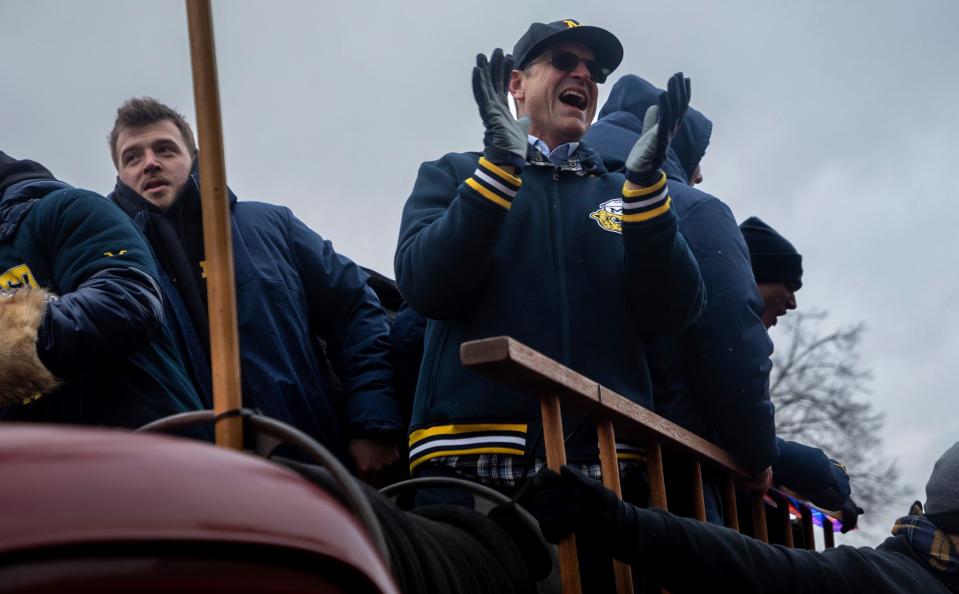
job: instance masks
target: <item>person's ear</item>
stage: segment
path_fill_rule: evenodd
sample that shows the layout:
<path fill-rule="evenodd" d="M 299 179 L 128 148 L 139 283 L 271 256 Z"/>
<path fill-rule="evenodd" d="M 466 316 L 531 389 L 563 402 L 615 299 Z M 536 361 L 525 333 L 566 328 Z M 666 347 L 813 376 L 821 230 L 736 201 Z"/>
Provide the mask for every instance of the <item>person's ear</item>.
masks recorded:
<path fill-rule="evenodd" d="M 525 99 L 525 74 L 519 70 L 513 70 L 510 75 L 509 88 L 509 92 L 515 101 L 521 101 Z"/>

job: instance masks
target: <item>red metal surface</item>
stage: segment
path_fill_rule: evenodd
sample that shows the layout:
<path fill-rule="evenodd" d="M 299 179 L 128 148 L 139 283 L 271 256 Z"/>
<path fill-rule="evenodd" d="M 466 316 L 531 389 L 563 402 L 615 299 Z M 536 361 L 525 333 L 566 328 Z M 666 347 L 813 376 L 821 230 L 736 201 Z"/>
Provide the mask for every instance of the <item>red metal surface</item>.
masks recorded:
<path fill-rule="evenodd" d="M 261 459 L 193 441 L 157 435 L 134 434 L 114 430 L 4 424 L 0 429 L 0 555 L 63 545 L 157 541 L 162 542 L 229 543 L 288 548 L 342 562 L 368 578 L 383 593 L 397 592 L 386 566 L 363 531 L 347 510 L 323 491 L 293 473 Z"/>
<path fill-rule="evenodd" d="M 335 574 L 332 579 L 317 572 L 271 564 L 251 562 L 225 562 L 220 560 L 118 556 L 33 561 L 9 566 L 0 565 L 0 594 L 172 594 L 355 594 L 361 589 L 355 582 L 347 582 Z M 361 588 L 365 594 L 376 590 Z"/>

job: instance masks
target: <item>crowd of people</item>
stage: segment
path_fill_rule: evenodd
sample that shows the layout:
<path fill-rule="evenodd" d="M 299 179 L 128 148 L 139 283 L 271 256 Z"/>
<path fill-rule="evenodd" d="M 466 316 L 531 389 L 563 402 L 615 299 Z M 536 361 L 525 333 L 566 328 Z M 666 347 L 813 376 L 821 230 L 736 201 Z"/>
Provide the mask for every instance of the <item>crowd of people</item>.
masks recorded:
<path fill-rule="evenodd" d="M 698 189 L 713 123 L 690 105 L 691 82 L 679 72 L 661 89 L 634 74 L 619 78 L 597 118 L 598 90 L 624 58 L 621 42 L 607 30 L 567 20 L 530 25 L 511 51 L 478 55 L 472 75 L 474 97 L 484 128 L 482 151 L 449 154 L 421 165 L 403 211 L 395 257 L 397 302 L 385 308 L 384 281 L 344 256 L 283 206 L 239 200 L 229 192 L 244 405 L 300 429 L 324 445 L 365 481 L 378 486 L 400 475 L 461 477 L 526 500 L 554 538 L 591 523 L 616 536 L 605 553 L 641 565 L 646 573 L 673 571 L 663 556 L 737 568 L 719 573 L 738 583 L 794 561 L 781 550 L 730 541 L 732 533 L 640 508 L 647 495 L 641 443 L 617 443 L 625 503 L 592 481 L 601 477 L 595 433 L 582 419 L 568 418 L 568 467 L 560 476 L 546 471 L 537 403 L 464 368 L 458 359 L 461 342 L 506 334 L 733 453 L 754 476 L 743 488 L 764 491 L 774 480 L 809 495 L 820 506 L 841 511 L 845 529 L 854 527 L 860 510 L 852 499 L 846 469 L 820 450 L 777 438 L 769 385 L 773 345 L 767 330 L 796 306 L 804 268 L 797 249 L 766 222 L 751 216 L 740 225 L 725 202 Z M 0 420 L 133 427 L 179 412 L 212 408 L 204 239 L 196 143 L 185 117 L 158 100 L 142 97 L 123 102 L 109 136 L 109 152 L 117 171 L 117 183 L 107 197 L 63 183 L 38 162 L 0 155 Z M 956 588 L 956 447 L 940 461 L 944 469 L 927 503 L 946 523 L 913 509 L 915 521 L 895 532 L 899 549 L 916 546 L 912 534 L 937 535 L 942 569 L 913 579 Z M 824 584 L 873 571 L 877 557 L 830 556 L 826 562 L 805 552 L 799 561 Z M 462 493 L 448 489 L 420 490 L 416 503 L 466 503 Z M 707 520 L 723 524 L 718 486 L 705 482 Z M 876 575 L 919 574 L 898 557 Z M 610 576 L 598 575 L 589 591 L 605 591 Z M 213 432 L 198 427 L 189 436 L 209 440 Z M 684 574 L 670 588 L 687 586 Z"/>

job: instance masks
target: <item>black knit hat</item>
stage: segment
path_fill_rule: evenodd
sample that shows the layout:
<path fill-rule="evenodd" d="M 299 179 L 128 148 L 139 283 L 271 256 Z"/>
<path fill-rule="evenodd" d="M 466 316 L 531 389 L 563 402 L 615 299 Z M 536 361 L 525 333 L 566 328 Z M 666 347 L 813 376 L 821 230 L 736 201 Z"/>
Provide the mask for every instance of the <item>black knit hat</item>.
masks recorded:
<path fill-rule="evenodd" d="M 578 21 L 570 19 L 547 23 L 533 23 L 515 45 L 512 53 L 516 69 L 523 69 L 549 46 L 562 42 L 579 42 L 592 50 L 596 60 L 606 71 L 607 75 L 617 68 L 623 59 L 624 50 L 621 42 L 610 32 L 599 27 L 580 25 Z"/>
<path fill-rule="evenodd" d="M 739 226 L 747 244 L 752 264 L 753 272 L 757 283 L 778 282 L 787 282 L 793 285 L 793 290 L 798 290 L 802 284 L 802 258 L 793 245 L 766 223 L 756 217 L 750 217 Z"/>
<path fill-rule="evenodd" d="M 925 515 L 942 530 L 954 534 L 959 534 L 959 442 L 957 442 L 938 459 L 926 487 L 927 500 L 925 506 Z"/>

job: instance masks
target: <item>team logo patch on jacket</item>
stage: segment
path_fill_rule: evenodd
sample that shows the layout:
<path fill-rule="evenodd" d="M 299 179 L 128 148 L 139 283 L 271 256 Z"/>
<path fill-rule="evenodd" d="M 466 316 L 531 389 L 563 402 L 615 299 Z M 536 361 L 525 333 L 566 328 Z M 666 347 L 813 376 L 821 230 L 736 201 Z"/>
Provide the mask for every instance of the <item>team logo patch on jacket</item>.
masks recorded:
<path fill-rule="evenodd" d="M 26 287 L 39 288 L 33 274 L 27 264 L 23 264 L 15 266 L 0 274 L 0 288 L 7 289 L 14 289 Z"/>
<path fill-rule="evenodd" d="M 618 233 L 622 233 L 622 218 L 623 204 L 621 198 L 615 198 L 599 204 L 599 209 L 591 213 L 590 216 L 603 229 L 610 232 Z"/>

